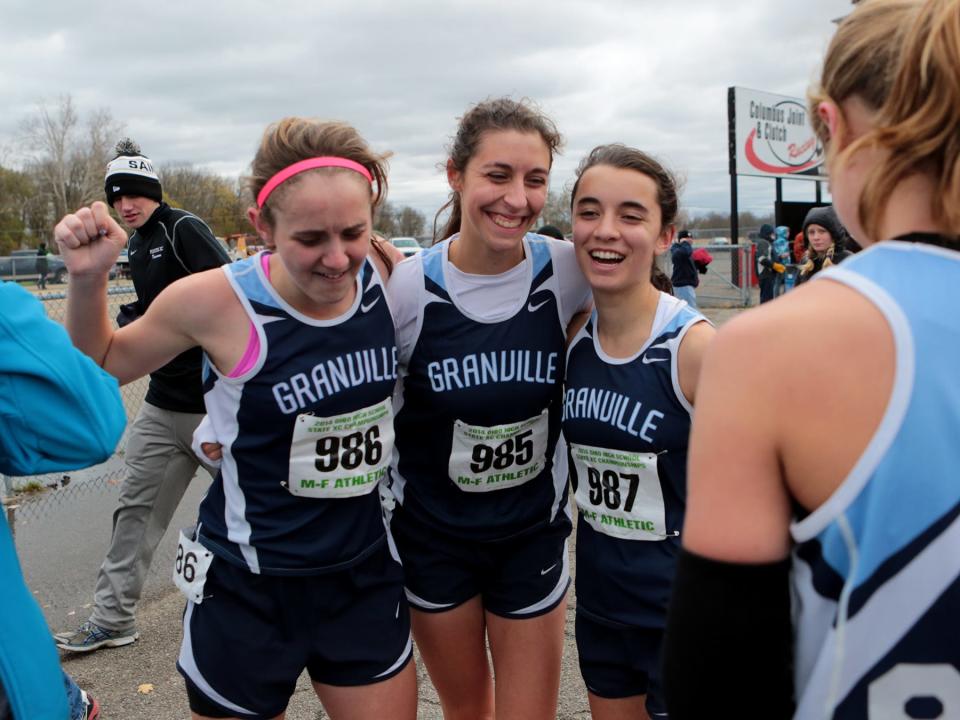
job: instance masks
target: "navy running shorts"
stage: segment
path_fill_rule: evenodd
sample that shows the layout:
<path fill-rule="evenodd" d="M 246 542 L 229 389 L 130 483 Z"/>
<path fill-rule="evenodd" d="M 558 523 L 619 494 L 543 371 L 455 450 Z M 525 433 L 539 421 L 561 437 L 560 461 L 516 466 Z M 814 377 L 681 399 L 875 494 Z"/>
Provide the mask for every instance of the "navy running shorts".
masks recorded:
<path fill-rule="evenodd" d="M 284 711 L 304 668 L 315 682 L 337 686 L 359 686 L 381 682 L 401 672 L 412 656 L 409 610 L 404 592 L 402 568 L 385 540 L 373 553 L 350 568 L 313 576 L 259 576 L 215 556 L 209 569 L 201 605 L 188 601 L 183 620 L 183 638 L 177 667 L 186 680 L 192 711 L 214 717 L 273 718 Z"/>
<path fill-rule="evenodd" d="M 408 600 L 414 609 L 426 612 L 442 612 L 450 610 L 479 595 L 485 610 L 509 619 L 531 618 L 551 612 L 563 599 L 570 583 L 567 539 L 571 531 L 571 520 L 563 513 L 549 524 L 508 539 L 480 542 L 443 534 L 413 518 L 398 505 L 390 522 L 390 529 L 403 563 Z"/>
<path fill-rule="evenodd" d="M 579 611 L 576 613 L 575 630 L 581 674 L 589 691 L 600 698 L 619 699 L 646 694 L 646 708 L 651 717 L 667 717 L 660 674 L 663 633 L 662 628 L 645 628 L 607 625 Z"/>

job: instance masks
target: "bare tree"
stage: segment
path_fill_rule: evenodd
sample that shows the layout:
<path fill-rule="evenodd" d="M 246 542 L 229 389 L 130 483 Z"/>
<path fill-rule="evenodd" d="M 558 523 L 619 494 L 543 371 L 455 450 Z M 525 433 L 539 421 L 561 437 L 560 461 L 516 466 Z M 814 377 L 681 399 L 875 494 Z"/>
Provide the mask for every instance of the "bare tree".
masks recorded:
<path fill-rule="evenodd" d="M 398 220 L 398 235 L 403 236 L 417 237 L 423 234 L 426 224 L 426 219 L 424 215 L 415 209 L 409 206 L 405 206 L 400 209 Z"/>
<path fill-rule="evenodd" d="M 393 237 L 398 235 L 398 211 L 389 201 L 385 201 L 378 207 L 373 221 L 375 231 L 387 238 Z"/>
<path fill-rule="evenodd" d="M 109 111 L 105 109 L 94 110 L 83 123 L 69 95 L 62 95 L 52 110 L 44 101 L 39 104 L 37 115 L 22 122 L 22 130 L 26 144 L 32 153 L 25 165 L 27 171 L 36 181 L 39 198 L 46 209 L 47 221 L 50 226 L 61 216 L 103 196 L 103 178 L 106 165 L 110 158 L 113 139 L 122 133 L 122 124 L 114 121 Z"/>
<path fill-rule="evenodd" d="M 541 224 L 549 224 L 554 226 L 561 230 L 565 235 L 572 231 L 570 200 L 570 193 L 567 189 L 562 191 L 550 191 L 540 217 Z"/>

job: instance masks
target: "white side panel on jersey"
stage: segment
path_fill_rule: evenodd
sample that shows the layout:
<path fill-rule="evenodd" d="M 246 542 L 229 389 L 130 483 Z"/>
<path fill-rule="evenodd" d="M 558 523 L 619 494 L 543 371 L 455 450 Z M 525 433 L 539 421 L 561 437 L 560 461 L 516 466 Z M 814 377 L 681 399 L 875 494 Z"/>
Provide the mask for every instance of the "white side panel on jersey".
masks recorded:
<path fill-rule="evenodd" d="M 197 665 L 193 652 L 192 637 L 190 627 L 190 622 L 195 604 L 188 600 L 183 622 L 183 635 L 178 662 L 195 686 L 202 691 L 207 698 L 234 712 L 247 715 L 254 715 L 253 711 L 249 710 L 230 701 L 213 689 L 201 673 Z"/>
<path fill-rule="evenodd" d="M 882 591 L 875 592 L 855 616 L 844 623 L 846 650 L 836 695 L 839 703 L 855 686 L 896 644 L 960 575 L 960 553 L 955 552 L 960 543 L 960 518 L 957 518 L 906 566 L 883 585 Z M 835 656 L 829 649 L 836 646 L 838 629 L 832 629 L 827 635 L 823 652 L 808 683 L 797 710 L 796 718 L 824 717 L 824 704 L 835 667 Z"/>
<path fill-rule="evenodd" d="M 829 524 L 851 505 L 873 475 L 893 443 L 907 412 L 913 391 L 916 364 L 914 339 L 908 320 L 895 300 L 880 286 L 860 275 L 837 266 L 830 268 L 830 274 L 818 282 L 838 281 L 858 291 L 878 308 L 884 316 L 892 331 L 896 352 L 895 372 L 891 394 L 886 410 L 879 426 L 851 471 L 826 502 L 801 521 L 791 525 L 791 532 L 796 542 L 801 543 L 812 539 L 825 530 Z"/>

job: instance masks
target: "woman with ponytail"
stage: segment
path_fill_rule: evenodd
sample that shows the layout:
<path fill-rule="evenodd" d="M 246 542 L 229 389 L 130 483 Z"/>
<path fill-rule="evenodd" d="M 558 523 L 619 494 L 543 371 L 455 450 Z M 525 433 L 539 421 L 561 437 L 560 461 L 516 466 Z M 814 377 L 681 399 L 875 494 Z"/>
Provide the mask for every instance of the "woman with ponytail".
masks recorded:
<path fill-rule="evenodd" d="M 714 330 L 699 311 L 658 287 L 656 259 L 672 245 L 679 197 L 674 176 L 656 160 L 635 148 L 613 144 L 596 147 L 580 164 L 572 194 L 573 233 L 578 262 L 592 289 L 595 309 L 569 343 L 562 432 L 569 449 L 570 477 L 578 508 L 576 638 L 581 672 L 586 685 L 593 719 L 661 717 L 665 711 L 659 667 L 667 605 L 677 557 L 685 507 L 687 447 L 701 361 Z"/>
<path fill-rule="evenodd" d="M 193 718 L 282 718 L 304 669 L 329 718 L 415 718 L 416 680 L 402 568 L 384 524 L 378 485 L 393 453 L 392 398 L 398 371 L 393 318 L 385 290 L 389 259 L 371 252 L 372 214 L 387 192 L 387 162 L 349 124 L 287 117 L 267 127 L 252 163 L 248 186 L 255 201 L 247 215 L 268 250 L 244 260 L 178 280 L 163 291 L 139 320 L 115 331 L 106 316 L 106 279 L 127 237 L 100 202 L 62 218 L 54 233 L 71 274 L 67 326 L 75 343 L 123 384 L 148 373 L 193 345 L 205 350 L 204 400 L 213 434 L 222 444 L 220 471 L 200 505 L 197 526 L 181 533 L 173 579 L 187 598 L 179 661 Z"/>
<path fill-rule="evenodd" d="M 448 720 L 486 718 L 535 720 L 556 718 L 567 591 L 570 579 L 565 542 L 571 530 L 565 473 L 553 467 L 560 428 L 565 337 L 572 316 L 589 304 L 589 289 L 578 268 L 571 243 L 528 233 L 546 202 L 549 172 L 561 138 L 552 122 L 528 102 L 501 98 L 479 103 L 463 115 L 447 161 L 451 214 L 440 242 L 398 266 L 388 287 L 396 312 L 402 387 L 397 402 L 395 455 L 391 470 L 391 491 L 396 500 L 390 524 L 403 563 L 415 638 Z M 488 660 L 487 640 L 496 679 L 495 687 Z"/>
<path fill-rule="evenodd" d="M 960 0 L 865 0 L 841 23 L 828 50 L 819 84 L 809 95 L 815 130 L 825 145 L 835 210 L 864 250 L 771 305 L 746 313 L 722 328 L 705 359 L 691 444 L 687 518 L 668 626 L 665 671 L 668 706 L 673 719 L 714 717 L 719 700 L 733 689 L 738 718 L 960 717 L 960 442 L 960 378 L 956 366 L 960 345 L 960 34 Z M 807 369 L 803 377 L 784 377 L 782 367 L 799 364 Z M 750 367 L 750 383 L 736 381 Z"/>

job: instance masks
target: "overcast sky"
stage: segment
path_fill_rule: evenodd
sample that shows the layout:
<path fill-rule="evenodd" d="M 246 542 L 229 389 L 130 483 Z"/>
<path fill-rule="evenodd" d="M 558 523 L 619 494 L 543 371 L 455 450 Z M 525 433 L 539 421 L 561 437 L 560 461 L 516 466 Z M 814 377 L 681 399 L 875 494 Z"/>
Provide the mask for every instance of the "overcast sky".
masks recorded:
<path fill-rule="evenodd" d="M 305 115 L 348 120 L 379 150 L 391 150 L 390 201 L 414 206 L 431 217 L 448 192 L 440 166 L 458 118 L 470 104 L 490 96 L 531 97 L 554 119 L 567 140 L 564 152 L 554 164 L 551 187 L 567 185 L 580 158 L 596 144 L 618 140 L 654 153 L 687 180 L 682 205 L 694 214 L 729 209 L 726 113 L 726 88 L 736 86 L 801 97 L 816 74 L 835 19 L 851 10 L 850 0 L 755 1 L 735 0 L 487 0 L 483 1 L 327 0 L 116 2 L 0 0 L 0 151 L 0 159 L 13 164 L 19 152 L 18 125 L 44 101 L 53 106 L 60 94 L 70 93 L 81 114 L 106 107 L 156 163 L 190 162 L 231 177 L 245 173 L 265 125 L 286 115 Z M 740 208 L 761 212 L 773 208 L 774 181 L 740 177 Z M 813 199 L 813 182 L 784 182 L 785 199 Z"/>

